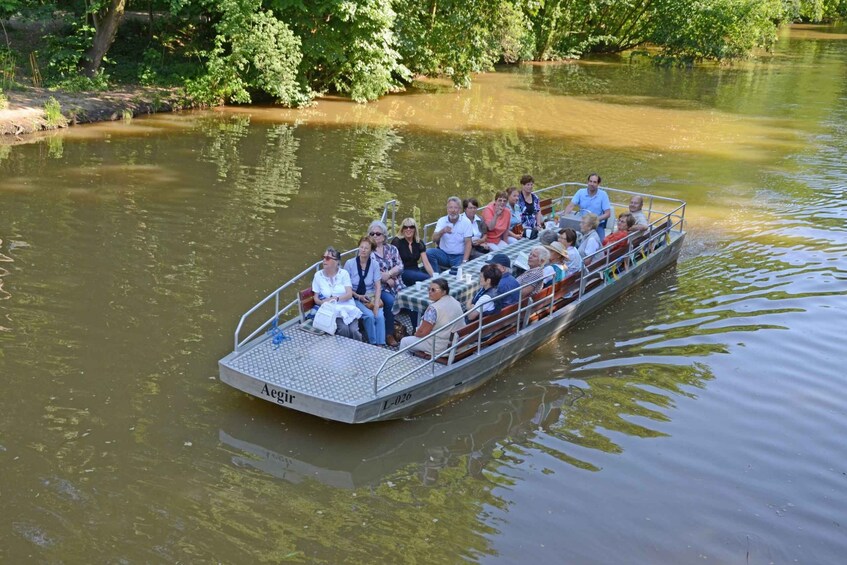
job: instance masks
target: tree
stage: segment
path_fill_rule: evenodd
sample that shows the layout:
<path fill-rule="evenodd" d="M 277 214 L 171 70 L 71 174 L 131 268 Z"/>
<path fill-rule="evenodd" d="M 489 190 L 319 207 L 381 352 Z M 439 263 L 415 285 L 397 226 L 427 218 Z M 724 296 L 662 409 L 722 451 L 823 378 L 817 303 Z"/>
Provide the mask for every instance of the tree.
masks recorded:
<path fill-rule="evenodd" d="M 117 31 L 124 15 L 126 0 L 106 0 L 106 4 L 94 5 L 91 14 L 95 30 L 92 46 L 86 51 L 83 66 L 85 74 L 92 78 L 97 73 L 107 52 L 114 42 Z"/>

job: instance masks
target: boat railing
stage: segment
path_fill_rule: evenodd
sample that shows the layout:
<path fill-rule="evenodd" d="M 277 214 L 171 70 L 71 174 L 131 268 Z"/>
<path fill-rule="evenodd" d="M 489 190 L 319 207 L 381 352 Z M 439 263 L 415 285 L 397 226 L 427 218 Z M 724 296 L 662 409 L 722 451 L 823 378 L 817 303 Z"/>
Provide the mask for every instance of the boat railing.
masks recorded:
<path fill-rule="evenodd" d="M 387 382 L 379 382 L 382 375 L 391 373 L 390 368 L 402 360 L 402 356 L 411 354 L 416 344 L 402 348 L 385 359 L 373 376 L 373 390 L 375 395 L 427 367 L 434 375 L 437 363 L 453 364 L 457 351 L 465 349 L 475 340 L 472 354 L 479 354 L 483 349 L 483 338 L 495 328 L 515 324 L 515 334 L 526 328 L 533 313 L 546 309 L 548 315 L 553 313 L 557 302 L 561 297 L 556 294 L 565 285 L 572 285 L 576 282 L 570 277 L 553 284 L 550 293 L 536 301 L 533 297 L 519 298 L 517 309 L 505 317 L 483 317 L 480 304 L 468 311 L 479 310 L 479 315 L 474 321 L 476 328 L 460 337 L 453 325 L 464 321 L 467 313 L 450 321 L 441 328 L 422 339 L 428 340 L 430 349 L 427 363 L 406 371 Z M 578 280 L 578 286 L 572 290 L 577 294 L 572 301 L 577 303 L 599 283 L 613 283 L 619 274 L 611 274 L 620 271 L 625 262 L 637 264 L 667 242 L 671 231 L 682 231 L 684 207 L 683 203 L 678 208 L 651 223 L 646 233 L 635 232 L 622 239 L 607 245 L 585 259 Z M 448 349 L 435 353 L 436 336 L 453 333 Z M 497 297 L 501 299 L 533 285 L 528 283 Z M 612 250 L 623 243 L 626 247 L 622 253 L 616 253 Z"/>
<path fill-rule="evenodd" d="M 262 299 L 246 312 L 241 317 L 234 333 L 234 349 L 237 353 L 248 343 L 265 331 L 272 328 L 288 315 L 293 315 L 297 306 L 296 312 L 303 322 L 307 313 L 299 309 L 300 301 L 299 292 L 306 287 L 311 287 L 311 279 L 316 271 L 321 268 L 323 262 L 319 261 L 314 263 Z M 251 333 L 241 340 L 240 336 L 248 320 L 258 313 L 265 312 L 272 307 L 272 314 L 266 317 Z M 380 218 L 384 224 L 389 217 L 393 226 L 396 220 L 396 214 L 397 200 L 392 200 L 385 203 Z M 359 248 L 354 248 L 341 253 L 342 262 L 356 253 Z"/>

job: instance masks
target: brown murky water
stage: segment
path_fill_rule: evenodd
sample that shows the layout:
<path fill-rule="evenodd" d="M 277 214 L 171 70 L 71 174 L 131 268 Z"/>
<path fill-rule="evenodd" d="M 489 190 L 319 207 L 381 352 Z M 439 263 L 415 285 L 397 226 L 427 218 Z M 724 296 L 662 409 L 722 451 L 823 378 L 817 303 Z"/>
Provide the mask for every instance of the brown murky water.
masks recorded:
<path fill-rule="evenodd" d="M 365 107 L 331 100 L 302 111 L 247 107 L 74 128 L 18 146 L 0 145 L 0 408 L 0 558 L 5 562 L 446 562 L 471 561 L 609 563 L 836 563 L 847 553 L 847 394 L 842 386 L 847 282 L 847 35 L 843 29 L 802 28 L 785 37 L 774 55 L 730 68 L 658 69 L 613 59 L 566 65 L 526 66 L 479 77 L 470 91 L 456 91 L 436 81 Z M 530 170 L 541 185 L 582 178 L 595 169 L 607 184 L 687 199 L 690 235 L 679 266 L 663 273 L 472 395 L 411 420 L 358 427 L 331 424 L 247 397 L 217 382 L 217 360 L 229 351 L 237 318 L 257 300 L 314 260 L 328 242 L 347 248 L 389 198 L 432 219 L 450 194 L 489 196 Z"/>

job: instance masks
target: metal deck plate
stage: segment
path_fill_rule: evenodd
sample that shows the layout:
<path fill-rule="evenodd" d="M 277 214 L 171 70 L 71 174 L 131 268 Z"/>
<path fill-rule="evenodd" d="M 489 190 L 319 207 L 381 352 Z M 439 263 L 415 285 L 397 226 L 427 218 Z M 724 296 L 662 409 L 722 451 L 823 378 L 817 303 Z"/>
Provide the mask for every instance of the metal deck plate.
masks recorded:
<path fill-rule="evenodd" d="M 353 405 L 376 398 L 373 392 L 373 377 L 379 367 L 394 351 L 347 338 L 292 328 L 285 332 L 289 338 L 276 346 L 269 337 L 226 362 L 226 366 L 244 375 L 278 387 L 298 392 L 308 396 Z M 380 383 L 390 382 L 416 368 L 422 368 L 428 361 L 409 354 L 402 354 L 395 358 L 380 378 Z M 408 376 L 398 383 L 380 392 L 380 396 L 432 377 L 432 369 L 427 367 Z M 436 367 L 437 374 L 441 367 Z"/>

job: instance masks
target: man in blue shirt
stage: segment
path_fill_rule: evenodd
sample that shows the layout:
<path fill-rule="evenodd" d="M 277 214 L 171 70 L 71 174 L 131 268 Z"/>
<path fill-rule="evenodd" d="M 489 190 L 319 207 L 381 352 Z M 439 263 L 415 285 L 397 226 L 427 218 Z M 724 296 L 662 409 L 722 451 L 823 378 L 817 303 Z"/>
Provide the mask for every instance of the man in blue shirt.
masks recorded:
<path fill-rule="evenodd" d="M 599 223 L 597 229 L 601 242 L 605 237 L 606 220 L 611 216 L 611 204 L 607 193 L 599 187 L 602 178 L 597 173 L 593 173 L 588 176 L 587 183 L 587 188 L 580 189 L 576 192 L 571 201 L 566 207 L 564 211 L 564 215 L 569 215 L 572 213 L 574 206 L 578 206 L 580 211 L 580 216 L 586 212 L 592 212 L 598 215 Z"/>
<path fill-rule="evenodd" d="M 492 256 L 487 262 L 496 266 L 501 272 L 502 276 L 497 288 L 497 295 L 496 300 L 500 309 L 504 307 L 518 302 L 520 296 L 520 292 L 514 292 L 506 296 L 502 296 L 506 293 L 520 287 L 520 285 L 511 272 L 511 261 L 507 255 L 500 253 Z"/>

